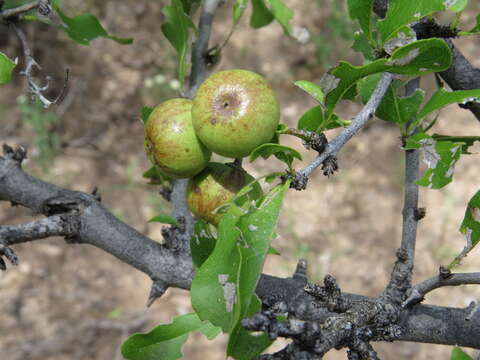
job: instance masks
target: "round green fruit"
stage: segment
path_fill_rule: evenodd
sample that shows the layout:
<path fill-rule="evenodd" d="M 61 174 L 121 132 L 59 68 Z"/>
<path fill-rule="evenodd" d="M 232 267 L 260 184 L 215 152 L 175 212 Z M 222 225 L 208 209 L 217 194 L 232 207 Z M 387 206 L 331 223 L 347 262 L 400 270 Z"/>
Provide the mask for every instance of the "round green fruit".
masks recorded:
<path fill-rule="evenodd" d="M 212 75 L 200 86 L 193 101 L 192 112 L 193 126 L 198 137 L 205 146 L 212 151 L 223 156 L 235 158 L 241 158 L 249 155 L 251 151 L 258 146 L 271 140 L 278 125 L 280 117 L 279 103 L 273 91 L 263 77 L 253 72 L 244 70 L 227 70 Z"/>
<path fill-rule="evenodd" d="M 192 101 L 187 99 L 182 99 L 178 98 L 169 100 L 155 107 L 147 120 L 145 127 L 145 150 L 150 161 L 166 174 L 178 178 L 184 178 L 191 177 L 197 174 L 205 168 L 209 161 L 211 153 L 199 140 L 196 135 L 193 127 L 191 115 Z"/>
<path fill-rule="evenodd" d="M 216 213 L 215 210 L 230 200 L 246 185 L 255 179 L 245 171 L 231 164 L 212 163 L 212 161 L 200 174 L 189 180 L 187 192 L 187 201 L 190 209 L 194 215 L 216 226 L 220 222 L 221 213 Z M 240 205 L 246 204 L 253 200 L 257 199 L 263 194 L 259 184 L 255 183 L 252 190 L 238 199 L 237 203 Z"/>

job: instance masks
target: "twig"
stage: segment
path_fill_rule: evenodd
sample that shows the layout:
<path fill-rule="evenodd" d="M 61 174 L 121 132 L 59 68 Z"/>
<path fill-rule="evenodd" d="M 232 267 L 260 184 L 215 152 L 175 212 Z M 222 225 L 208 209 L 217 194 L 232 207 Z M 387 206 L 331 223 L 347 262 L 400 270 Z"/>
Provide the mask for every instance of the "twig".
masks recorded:
<path fill-rule="evenodd" d="M 29 3 L 13 8 L 0 11 L 0 19 L 2 19 L 6 20 L 10 18 L 16 17 L 24 13 L 34 9 L 38 8 L 39 4 L 42 1 L 36 1 Z"/>
<path fill-rule="evenodd" d="M 212 25 L 215 13 L 221 1 L 222 0 L 205 0 L 200 18 L 199 27 L 199 34 L 197 39 L 194 43 L 192 49 L 192 68 L 190 78 L 190 84 L 187 96 L 192 98 L 196 91 L 205 78 L 208 66 L 206 56 L 208 51 Z"/>
<path fill-rule="evenodd" d="M 408 297 L 402 304 L 403 307 L 407 307 L 415 304 L 423 300 L 426 294 L 438 288 L 449 286 L 456 286 L 470 284 L 480 284 L 480 271 L 475 273 L 458 273 L 452 274 L 447 278 L 443 277 L 439 275 L 426 280 L 416 285 L 412 288 Z"/>
<path fill-rule="evenodd" d="M 10 28 L 14 31 L 21 42 L 23 47 L 26 65 L 25 70 L 21 72 L 27 79 L 30 92 L 40 100 L 44 108 L 48 108 L 48 107 L 61 101 L 66 91 L 68 80 L 68 68 L 66 71 L 66 76 L 63 87 L 61 91 L 57 97 L 53 100 L 49 100 L 43 93 L 48 90 L 50 84 L 51 78 L 50 76 L 47 76 L 45 85 L 40 85 L 35 82 L 32 72 L 35 67 L 41 70 L 41 66 L 37 63 L 33 57 L 32 53 L 25 36 L 24 32 L 14 24 L 10 24 Z"/>
<path fill-rule="evenodd" d="M 388 73 L 383 73 L 381 78 L 375 90 L 367 103 L 361 111 L 356 115 L 351 124 L 347 127 L 327 145 L 325 151 L 316 158 L 308 165 L 304 168 L 300 170 L 297 174 L 301 176 L 308 176 L 328 158 L 336 155 L 343 146 L 365 125 L 375 112 L 379 105 L 393 78 L 392 74 Z"/>

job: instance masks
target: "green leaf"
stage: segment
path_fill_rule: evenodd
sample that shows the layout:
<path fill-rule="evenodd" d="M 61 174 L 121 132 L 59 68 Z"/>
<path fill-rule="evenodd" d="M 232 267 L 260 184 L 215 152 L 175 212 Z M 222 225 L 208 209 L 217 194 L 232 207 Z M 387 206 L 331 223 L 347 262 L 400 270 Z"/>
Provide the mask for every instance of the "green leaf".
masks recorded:
<path fill-rule="evenodd" d="M 347 0 L 349 14 L 352 20 L 358 20 L 359 24 L 367 39 L 371 39 L 371 25 L 373 13 L 373 6 L 374 0 Z"/>
<path fill-rule="evenodd" d="M 58 14 L 64 24 L 63 28 L 71 39 L 82 45 L 89 45 L 91 41 L 99 37 L 104 37 L 115 41 L 121 44 L 129 44 L 133 43 L 133 38 L 122 38 L 109 35 L 105 29 L 102 26 L 96 17 L 88 13 L 84 13 L 73 17 L 69 17 L 64 13 L 61 10 L 56 4 L 52 4 L 54 9 Z"/>
<path fill-rule="evenodd" d="M 235 324 L 235 317 L 233 311 L 234 304 L 236 300 L 236 296 L 238 276 L 238 272 L 240 265 L 240 257 L 237 249 L 236 242 L 241 233 L 236 224 L 240 217 L 228 212 L 221 217 L 217 232 L 217 241 L 214 250 L 197 271 L 192 283 L 191 290 L 191 297 L 192 305 L 199 317 L 204 320 L 209 320 L 213 325 L 221 327 L 224 332 L 229 332 Z"/>
<path fill-rule="evenodd" d="M 241 326 L 240 322 L 231 333 L 227 347 L 227 354 L 237 360 L 249 360 L 254 359 L 263 352 L 266 348 L 272 344 L 273 340 L 269 338 L 267 334 L 253 335 Z M 261 311 L 261 304 L 259 300 L 256 296 L 253 296 L 249 310 L 245 317 L 251 316 Z"/>
<path fill-rule="evenodd" d="M 299 120 L 297 127 L 299 130 L 316 131 L 322 127 L 324 120 L 324 116 L 322 106 L 318 105 L 313 107 L 305 112 Z"/>
<path fill-rule="evenodd" d="M 471 90 L 449 91 L 443 88 L 439 88 L 432 96 L 419 113 L 417 118 L 421 119 L 425 117 L 431 113 L 442 108 L 447 105 L 454 103 L 462 103 L 470 101 L 479 101 L 480 95 L 480 89 Z"/>
<path fill-rule="evenodd" d="M 153 111 L 153 108 L 151 107 L 146 107 L 146 106 L 142 108 L 141 113 L 141 118 L 145 126 L 147 124 L 148 118 Z"/>
<path fill-rule="evenodd" d="M 166 18 L 166 22 L 161 27 L 162 32 L 176 50 L 178 54 L 178 72 L 181 85 L 183 86 L 187 68 L 187 62 L 189 33 L 189 29 L 192 28 L 195 30 L 195 26 L 189 16 L 185 11 L 181 0 L 171 0 L 171 5 L 163 7 L 163 12 Z"/>
<path fill-rule="evenodd" d="M 233 15 L 233 20 L 235 24 L 239 22 L 239 21 L 243 15 L 247 7 L 248 1 L 249 0 L 236 0 L 236 1 L 233 7 L 233 12 L 232 17 Z"/>
<path fill-rule="evenodd" d="M 464 218 L 460 227 L 460 231 L 467 237 L 467 243 L 473 247 L 479 243 L 480 237 L 480 191 L 478 191 L 470 200 L 467 207 Z"/>
<path fill-rule="evenodd" d="M 0 85 L 6 84 L 6 83 L 10 82 L 12 70 L 15 68 L 16 64 L 12 61 L 4 54 L 0 51 Z"/>
<path fill-rule="evenodd" d="M 480 141 L 480 136 L 451 136 L 438 134 L 434 134 L 433 133 L 432 138 L 438 141 L 444 141 L 457 142 L 462 143 L 462 154 L 471 154 L 468 150 L 469 147 L 474 145 L 475 141 Z"/>
<path fill-rule="evenodd" d="M 471 357 L 460 348 L 456 346 L 454 347 L 453 348 L 451 354 L 451 360 L 473 360 Z"/>
<path fill-rule="evenodd" d="M 288 188 L 290 182 L 275 187 L 257 202 L 257 207 L 251 207 L 245 215 L 244 211 L 237 215 L 232 210 L 233 206 L 221 217 L 217 232 L 217 243 L 212 253 L 198 270 L 192 282 L 191 293 L 193 307 L 201 319 L 208 320 L 213 324 L 221 327 L 226 332 L 232 332 L 238 325 L 250 308 L 254 297 L 254 291 L 262 270 L 264 261 L 274 234 L 274 230 L 284 195 Z"/>
<path fill-rule="evenodd" d="M 390 0 L 388 4 L 388 10 L 384 19 L 378 22 L 377 26 L 380 33 L 382 42 L 384 42 L 397 33 L 400 28 L 431 14 L 445 9 L 445 0 L 430 0 L 426 1 L 412 0 Z"/>
<path fill-rule="evenodd" d="M 149 222 L 156 222 L 168 224 L 178 226 L 178 220 L 170 216 L 166 215 L 157 215 L 159 216 L 155 216 L 148 221 Z"/>
<path fill-rule="evenodd" d="M 456 13 L 463 11 L 468 5 L 468 0 L 455 0 L 452 4 L 448 6 L 448 10 L 449 10 L 453 12 L 458 12 Z"/>
<path fill-rule="evenodd" d="M 250 155 L 250 161 L 252 162 L 260 156 L 265 159 L 273 155 L 280 160 L 284 162 L 290 167 L 295 157 L 296 159 L 302 160 L 301 154 L 297 151 L 289 147 L 283 145 L 270 143 L 266 143 L 259 146 L 252 151 Z"/>
<path fill-rule="evenodd" d="M 210 225 L 203 220 L 199 220 L 195 222 L 194 233 L 191 239 L 190 244 L 192 254 L 192 258 L 193 262 L 196 267 L 200 267 L 204 262 L 210 255 L 215 247 L 216 241 L 215 237 L 211 234 L 210 229 Z"/>
<path fill-rule="evenodd" d="M 401 125 L 413 120 L 424 98 L 424 91 L 418 88 L 415 93 L 408 97 L 402 97 L 397 95 L 398 88 L 403 84 L 401 81 L 394 81 L 390 86 L 377 109 L 376 114 L 380 119 Z M 366 103 L 372 94 L 380 79 L 380 74 L 375 74 L 362 79 L 358 83 L 358 87 L 364 103 Z"/>
<path fill-rule="evenodd" d="M 197 315 L 193 313 L 176 317 L 171 324 L 158 326 L 149 332 L 144 334 L 135 334 L 131 336 L 122 344 L 121 351 L 125 359 L 132 360 L 174 360 L 182 357 L 181 348 L 186 341 L 190 332 L 195 331 L 201 331 L 210 339 L 216 336 L 220 330 L 214 327 L 208 322 L 200 320 Z"/>
<path fill-rule="evenodd" d="M 293 11 L 288 7 L 280 0 L 269 0 L 270 4 L 270 8 L 273 15 L 275 19 L 282 27 L 284 31 L 287 36 L 290 32 L 290 26 L 289 22 L 293 17 Z"/>
<path fill-rule="evenodd" d="M 459 35 L 475 35 L 479 33 L 480 33 L 480 13 L 476 18 L 476 23 L 474 27 L 470 30 L 466 32 L 460 32 Z"/>
<path fill-rule="evenodd" d="M 365 59 L 370 60 L 375 60 L 376 56 L 375 57 L 375 52 L 366 35 L 364 32 L 355 32 L 354 35 L 354 42 L 352 46 L 352 49 L 357 52 L 361 53 L 364 57 Z"/>
<path fill-rule="evenodd" d="M 270 24 L 274 20 L 274 16 L 270 10 L 266 6 L 263 0 L 252 0 L 252 14 L 250 20 L 250 27 L 257 29 L 263 27 Z"/>
<path fill-rule="evenodd" d="M 303 90 L 309 94 L 316 100 L 321 104 L 323 103 L 324 99 L 324 95 L 321 87 L 318 85 L 309 81 L 303 80 L 298 81 L 294 82 L 295 85 Z"/>
<path fill-rule="evenodd" d="M 328 123 L 337 103 L 346 96 L 349 90 L 354 86 L 356 82 L 365 77 L 376 73 L 389 72 L 414 76 L 424 75 L 431 72 L 442 71 L 446 69 L 450 66 L 452 60 L 451 53 L 447 45 L 442 39 L 432 38 L 417 41 L 399 48 L 394 51 L 389 59 L 379 59 L 363 66 L 354 66 L 347 62 L 343 61 L 336 67 L 330 70 L 322 79 L 320 84 L 326 96 L 325 101 L 326 108 L 325 115 L 326 120 Z"/>
<path fill-rule="evenodd" d="M 441 188 L 448 184 L 452 181 L 454 173 L 454 168 L 462 152 L 464 144 L 459 142 L 443 141 L 437 141 L 432 137 L 424 133 L 418 133 L 408 138 L 406 144 L 405 149 L 419 149 L 423 154 L 424 161 L 428 167 L 421 179 L 415 181 L 418 185 L 430 188 L 437 189 Z"/>
<path fill-rule="evenodd" d="M 144 179 L 145 178 L 150 179 L 150 181 L 149 185 L 167 185 L 173 182 L 173 178 L 165 174 L 159 169 L 155 166 L 153 166 L 148 170 L 143 174 Z"/>

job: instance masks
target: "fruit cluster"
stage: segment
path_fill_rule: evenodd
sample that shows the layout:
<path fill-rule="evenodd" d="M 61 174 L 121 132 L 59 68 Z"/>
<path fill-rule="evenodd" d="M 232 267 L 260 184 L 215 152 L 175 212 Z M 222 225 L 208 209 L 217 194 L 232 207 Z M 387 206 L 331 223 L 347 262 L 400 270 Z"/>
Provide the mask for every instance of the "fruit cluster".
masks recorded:
<path fill-rule="evenodd" d="M 171 99 L 155 107 L 148 119 L 145 128 L 145 150 L 151 162 L 167 175 L 177 178 L 192 178 L 189 183 L 188 200 L 190 208 L 195 215 L 217 225 L 220 217 L 213 212 L 216 208 L 232 198 L 244 185 L 253 180 L 244 170 L 231 164 L 209 163 L 212 152 L 227 157 L 238 159 L 249 155 L 251 151 L 260 145 L 271 140 L 278 125 L 280 116 L 279 105 L 274 93 L 263 77 L 250 71 L 242 70 L 227 70 L 212 75 L 200 86 L 193 101 L 188 99 Z"/>

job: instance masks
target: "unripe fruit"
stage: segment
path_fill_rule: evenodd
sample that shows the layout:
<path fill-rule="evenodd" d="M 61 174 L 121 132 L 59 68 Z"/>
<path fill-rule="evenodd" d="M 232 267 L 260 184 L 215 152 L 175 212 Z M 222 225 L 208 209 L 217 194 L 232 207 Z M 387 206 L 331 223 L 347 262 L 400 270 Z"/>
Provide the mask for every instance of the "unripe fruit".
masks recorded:
<path fill-rule="evenodd" d="M 198 139 L 193 128 L 191 116 L 192 101 L 187 99 L 181 99 L 179 98 L 166 101 L 154 108 L 147 121 L 145 128 L 145 150 L 151 162 L 157 166 L 166 174 L 178 178 L 192 177 L 204 169 L 210 159 L 211 153 Z"/>
<path fill-rule="evenodd" d="M 211 163 L 199 174 L 188 181 L 187 200 L 190 209 L 194 215 L 216 226 L 220 222 L 221 213 L 215 213 L 215 210 L 230 200 L 246 185 L 255 179 L 245 171 L 231 164 Z M 258 198 L 262 195 L 262 191 L 258 183 L 255 183 L 252 190 L 238 199 L 238 204 L 242 205 L 250 201 Z"/>
<path fill-rule="evenodd" d="M 192 114 L 193 124 L 197 135 L 201 141 L 207 148 L 216 153 L 227 157 L 240 158 L 247 156 L 258 146 L 271 140 L 279 122 L 280 115 L 279 104 L 274 93 L 263 77 L 253 72 L 244 70 L 227 70 L 212 75 L 200 86 L 193 101 Z"/>

